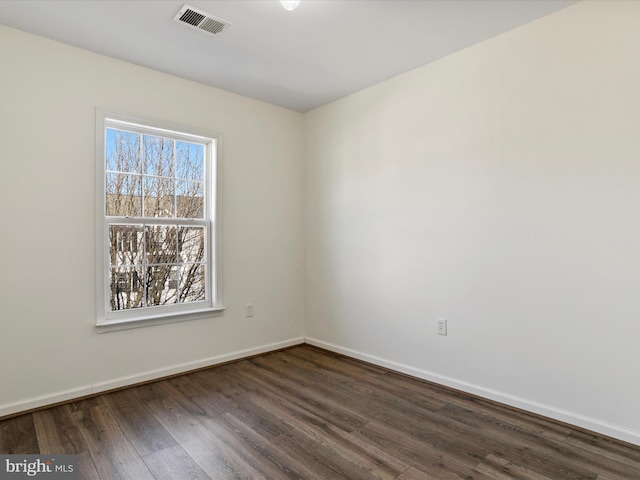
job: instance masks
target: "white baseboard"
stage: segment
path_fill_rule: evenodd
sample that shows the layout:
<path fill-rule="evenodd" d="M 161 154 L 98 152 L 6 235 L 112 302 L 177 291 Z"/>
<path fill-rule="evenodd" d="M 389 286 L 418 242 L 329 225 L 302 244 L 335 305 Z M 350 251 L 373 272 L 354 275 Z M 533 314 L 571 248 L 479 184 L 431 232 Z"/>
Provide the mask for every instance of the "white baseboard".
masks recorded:
<path fill-rule="evenodd" d="M 640 446 L 640 432 L 633 431 L 626 428 L 572 412 L 539 403 L 469 383 L 414 367 L 370 355 L 327 342 L 307 337 L 305 343 L 319 347 L 340 354 L 435 383 L 469 393 L 556 420 Z"/>
<path fill-rule="evenodd" d="M 89 385 L 80 386 L 76 388 L 36 397 L 12 403 L 0 404 L 0 417 L 39 408 L 114 389 L 151 381 L 165 377 L 248 357 L 304 343 L 304 338 L 300 337 L 249 349 L 243 350 L 195 361 L 124 377 L 114 379 Z"/>

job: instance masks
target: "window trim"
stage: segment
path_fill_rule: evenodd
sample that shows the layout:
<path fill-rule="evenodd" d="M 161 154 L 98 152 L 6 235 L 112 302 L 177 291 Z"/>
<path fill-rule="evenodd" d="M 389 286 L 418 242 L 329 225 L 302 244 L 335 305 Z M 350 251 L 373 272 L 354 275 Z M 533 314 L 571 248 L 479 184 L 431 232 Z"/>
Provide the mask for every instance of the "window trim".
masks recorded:
<path fill-rule="evenodd" d="M 221 225 L 221 189 L 220 180 L 222 141 L 222 134 L 165 121 L 115 113 L 97 107 L 96 112 L 96 321 L 96 329 L 98 333 L 213 317 L 221 315 L 225 309 L 222 300 L 221 280 L 222 276 L 220 231 Z M 109 297 L 107 276 L 110 268 L 109 253 L 108 225 L 119 220 L 127 221 L 127 217 L 111 217 L 111 222 L 107 219 L 105 208 L 106 182 L 106 167 L 105 163 L 106 145 L 105 130 L 110 126 L 117 128 L 117 123 L 153 134 L 165 134 L 171 137 L 177 134 L 183 139 L 190 137 L 200 142 L 209 140 L 207 167 L 209 171 L 205 180 L 207 218 L 192 222 L 197 224 L 209 223 L 209 244 L 206 254 L 209 267 L 208 285 L 207 289 L 209 301 L 191 304 L 172 305 L 161 308 L 151 307 L 113 312 L 109 311 Z M 173 218 L 153 218 L 149 223 L 158 224 L 176 222 Z"/>

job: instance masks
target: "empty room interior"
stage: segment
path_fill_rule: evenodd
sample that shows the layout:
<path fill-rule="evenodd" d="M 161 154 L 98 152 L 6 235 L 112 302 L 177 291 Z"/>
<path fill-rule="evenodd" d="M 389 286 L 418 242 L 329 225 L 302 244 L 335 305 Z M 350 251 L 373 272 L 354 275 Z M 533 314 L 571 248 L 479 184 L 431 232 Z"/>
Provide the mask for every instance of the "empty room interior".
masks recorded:
<path fill-rule="evenodd" d="M 0 210 L 2 214 L 0 297 L 0 476 L 19 479 L 34 458 L 74 462 L 66 478 L 133 479 L 301 478 L 306 479 L 639 479 L 640 471 L 640 2 L 621 0 L 310 0 L 22 1 L 0 1 Z"/>

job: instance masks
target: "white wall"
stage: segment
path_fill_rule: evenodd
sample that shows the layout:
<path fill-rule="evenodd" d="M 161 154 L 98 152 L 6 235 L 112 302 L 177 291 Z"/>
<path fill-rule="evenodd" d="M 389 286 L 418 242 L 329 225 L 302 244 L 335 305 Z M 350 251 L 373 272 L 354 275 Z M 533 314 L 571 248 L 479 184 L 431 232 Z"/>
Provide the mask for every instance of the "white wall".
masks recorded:
<path fill-rule="evenodd" d="M 2 220 L 0 294 L 0 415 L 108 388 L 288 344 L 303 341 L 303 293 L 302 118 L 300 114 L 0 26 L 0 211 Z M 102 334 L 95 333 L 95 108 L 168 121 L 223 133 L 223 285 L 226 313 L 216 318 Z M 245 319 L 243 305 L 249 301 L 255 304 L 255 317 Z"/>
<path fill-rule="evenodd" d="M 580 3 L 444 59 L 306 114 L 306 326 L 307 341 L 590 428 L 640 444 L 639 381 L 640 339 L 640 2 L 586 2 Z M 436 336 L 435 318 L 448 318 L 449 336 Z"/>

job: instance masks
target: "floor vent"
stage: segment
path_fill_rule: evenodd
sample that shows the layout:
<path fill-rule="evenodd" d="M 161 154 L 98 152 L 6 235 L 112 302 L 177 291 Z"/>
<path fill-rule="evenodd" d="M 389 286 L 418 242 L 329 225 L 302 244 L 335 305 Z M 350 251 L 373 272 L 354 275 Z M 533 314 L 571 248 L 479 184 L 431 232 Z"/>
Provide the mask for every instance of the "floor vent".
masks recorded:
<path fill-rule="evenodd" d="M 213 35 L 219 34 L 229 27 L 231 23 L 210 14 L 192 6 L 187 4 L 185 4 L 180 10 L 174 18 L 175 21 L 184 24 Z"/>

